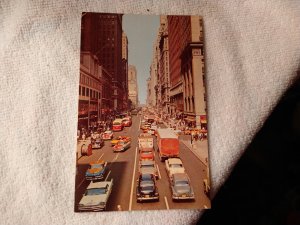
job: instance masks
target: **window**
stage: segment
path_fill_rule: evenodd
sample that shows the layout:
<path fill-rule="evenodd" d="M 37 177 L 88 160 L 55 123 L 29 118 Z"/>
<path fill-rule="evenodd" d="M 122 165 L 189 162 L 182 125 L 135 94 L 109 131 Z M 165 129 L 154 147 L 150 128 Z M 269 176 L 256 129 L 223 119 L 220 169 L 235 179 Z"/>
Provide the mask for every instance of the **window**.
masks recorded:
<path fill-rule="evenodd" d="M 89 88 L 86 88 L 86 96 L 89 96 Z"/>
<path fill-rule="evenodd" d="M 82 87 L 82 95 L 85 96 L 85 87 Z"/>
<path fill-rule="evenodd" d="M 93 92 L 90 88 L 90 97 L 94 97 L 92 96 Z"/>
<path fill-rule="evenodd" d="M 79 86 L 79 95 L 81 95 L 81 86 Z"/>

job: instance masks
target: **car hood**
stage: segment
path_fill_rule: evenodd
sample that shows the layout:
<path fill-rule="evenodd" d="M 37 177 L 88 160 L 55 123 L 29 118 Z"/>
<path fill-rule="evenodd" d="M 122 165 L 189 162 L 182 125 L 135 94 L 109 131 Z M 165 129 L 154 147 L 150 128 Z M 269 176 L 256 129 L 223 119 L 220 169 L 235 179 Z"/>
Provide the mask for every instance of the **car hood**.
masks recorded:
<path fill-rule="evenodd" d="M 100 204 L 102 202 L 106 202 L 106 195 L 102 194 L 104 195 L 88 195 L 83 197 L 79 203 L 80 204 L 81 204 L 85 206 L 91 206 Z"/>

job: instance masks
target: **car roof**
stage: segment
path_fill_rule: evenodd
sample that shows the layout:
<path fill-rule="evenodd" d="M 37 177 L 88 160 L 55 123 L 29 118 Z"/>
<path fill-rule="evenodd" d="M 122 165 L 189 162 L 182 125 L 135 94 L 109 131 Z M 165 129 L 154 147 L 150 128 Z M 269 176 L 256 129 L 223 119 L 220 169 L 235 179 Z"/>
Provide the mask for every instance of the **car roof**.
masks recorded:
<path fill-rule="evenodd" d="M 173 130 L 166 128 L 160 128 L 156 130 L 158 131 L 157 132 L 160 138 L 173 138 L 178 139 L 178 137 Z"/>
<path fill-rule="evenodd" d="M 108 130 L 103 133 L 112 133 L 112 131 L 110 130 Z"/>
<path fill-rule="evenodd" d="M 152 180 L 153 178 L 153 174 L 150 174 L 144 173 L 140 175 L 141 180 Z"/>
<path fill-rule="evenodd" d="M 182 164 L 182 161 L 178 158 L 169 158 L 168 160 L 169 164 Z"/>
<path fill-rule="evenodd" d="M 151 165 L 155 164 L 155 162 L 151 160 L 144 160 L 139 163 L 142 165 Z"/>
<path fill-rule="evenodd" d="M 189 179 L 187 174 L 185 173 L 177 173 L 173 174 L 173 178 L 175 180 L 173 181 L 184 180 L 188 181 Z"/>

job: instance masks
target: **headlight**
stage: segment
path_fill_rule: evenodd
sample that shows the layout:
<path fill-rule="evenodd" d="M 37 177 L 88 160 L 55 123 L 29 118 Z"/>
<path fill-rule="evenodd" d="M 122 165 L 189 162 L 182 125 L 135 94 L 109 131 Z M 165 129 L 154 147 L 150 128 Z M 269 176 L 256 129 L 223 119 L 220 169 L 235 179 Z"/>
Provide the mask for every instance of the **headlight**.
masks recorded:
<path fill-rule="evenodd" d="M 155 195 L 156 196 L 160 195 L 156 192 Z"/>

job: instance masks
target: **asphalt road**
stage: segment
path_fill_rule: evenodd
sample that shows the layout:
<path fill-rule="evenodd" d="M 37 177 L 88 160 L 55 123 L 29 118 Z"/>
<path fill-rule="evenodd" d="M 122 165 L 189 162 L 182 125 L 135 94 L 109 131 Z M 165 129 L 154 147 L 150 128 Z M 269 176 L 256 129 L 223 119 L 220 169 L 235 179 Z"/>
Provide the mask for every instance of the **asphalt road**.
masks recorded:
<path fill-rule="evenodd" d="M 76 178 L 75 195 L 75 211 L 77 211 L 77 205 L 90 182 L 85 180 L 85 174 L 89 163 L 101 159 L 108 162 L 108 169 L 105 175 L 105 179 L 109 180 L 113 179 L 113 189 L 107 204 L 107 211 L 114 211 L 118 210 L 118 206 L 123 210 L 147 210 L 170 209 L 193 209 L 210 208 L 210 201 L 204 193 L 202 180 L 206 175 L 206 166 L 182 143 L 180 143 L 180 157 L 183 162 L 185 169 L 191 180 L 191 183 L 195 193 L 195 201 L 184 201 L 176 202 L 172 201 L 169 180 L 166 171 L 164 162 L 160 162 L 157 151 L 156 150 L 155 159 L 159 172 L 159 178 L 157 181 L 157 185 L 160 198 L 158 202 L 152 202 L 136 203 L 136 187 L 138 175 L 138 163 L 139 157 L 137 147 L 137 138 L 140 132 L 139 125 L 141 118 L 140 116 L 133 116 L 133 123 L 131 127 L 126 127 L 122 132 L 115 132 L 115 136 L 120 135 L 130 136 L 132 139 L 131 147 L 124 152 L 118 153 L 114 153 L 110 145 L 110 141 L 106 141 L 104 146 L 100 149 L 94 150 L 92 156 L 82 156 L 77 163 L 78 166 Z M 155 138 L 155 150 L 157 148 Z"/>

